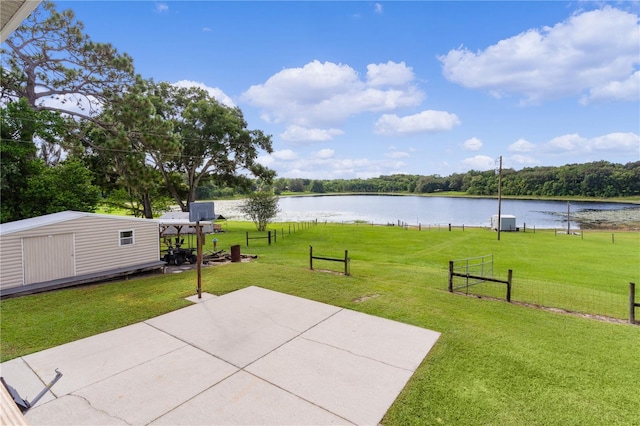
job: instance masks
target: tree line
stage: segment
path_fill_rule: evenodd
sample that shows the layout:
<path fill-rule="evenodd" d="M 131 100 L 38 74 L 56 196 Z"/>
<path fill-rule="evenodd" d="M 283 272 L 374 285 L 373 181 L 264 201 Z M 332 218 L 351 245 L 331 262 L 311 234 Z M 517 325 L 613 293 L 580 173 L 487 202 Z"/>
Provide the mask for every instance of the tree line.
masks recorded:
<path fill-rule="evenodd" d="M 457 173 L 448 176 L 397 174 L 366 179 L 347 179 L 317 180 L 297 178 L 277 178 L 273 184 L 276 193 L 292 192 L 331 193 L 357 192 L 362 193 L 405 193 L 420 194 L 446 192 L 457 192 L 480 196 L 497 196 L 500 179 L 502 194 L 507 196 L 582 197 L 597 197 L 602 198 L 640 196 L 640 161 L 621 164 L 600 161 L 588 163 L 524 168 L 520 170 L 502 169 L 501 180 L 495 170 L 481 171 L 472 170 L 465 173 Z"/>

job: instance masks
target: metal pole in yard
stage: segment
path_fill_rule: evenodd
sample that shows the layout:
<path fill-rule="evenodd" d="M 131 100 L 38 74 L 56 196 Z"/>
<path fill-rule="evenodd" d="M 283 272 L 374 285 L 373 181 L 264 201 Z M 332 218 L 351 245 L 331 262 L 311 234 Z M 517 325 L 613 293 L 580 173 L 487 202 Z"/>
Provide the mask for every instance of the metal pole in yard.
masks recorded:
<path fill-rule="evenodd" d="M 497 240 L 500 241 L 501 231 L 501 187 L 502 165 L 502 156 L 500 156 L 499 159 L 498 185 L 498 221 Z"/>
<path fill-rule="evenodd" d="M 197 235 L 197 287 L 198 299 L 201 299 L 202 290 L 201 289 L 201 275 L 202 255 L 203 257 L 202 250 L 202 228 L 198 220 L 196 223 Z"/>

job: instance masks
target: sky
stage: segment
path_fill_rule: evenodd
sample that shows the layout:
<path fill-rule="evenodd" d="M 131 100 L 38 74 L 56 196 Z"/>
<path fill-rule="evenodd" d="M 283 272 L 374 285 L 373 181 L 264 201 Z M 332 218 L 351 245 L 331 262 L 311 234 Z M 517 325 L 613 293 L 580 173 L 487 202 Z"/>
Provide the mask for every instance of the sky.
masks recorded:
<path fill-rule="evenodd" d="M 259 1 L 58 1 L 58 10 L 72 9 L 93 41 L 106 42 L 133 57 L 136 72 L 149 79 L 206 88 L 220 103 L 241 108 L 250 129 L 259 129 L 272 136 L 273 153 L 261 153 L 259 161 L 285 178 L 334 179 L 367 178 L 398 173 L 442 176 L 474 170 L 494 170 L 502 156 L 504 168 L 551 166 L 604 160 L 617 163 L 640 161 L 640 2 L 493 1 L 417 1 L 405 2 Z"/>

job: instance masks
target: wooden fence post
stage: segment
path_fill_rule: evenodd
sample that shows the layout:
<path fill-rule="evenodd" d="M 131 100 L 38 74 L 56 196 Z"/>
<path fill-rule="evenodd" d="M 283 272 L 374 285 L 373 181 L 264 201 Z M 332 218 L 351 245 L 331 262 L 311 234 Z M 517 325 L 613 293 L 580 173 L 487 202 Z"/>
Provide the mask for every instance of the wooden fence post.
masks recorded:
<path fill-rule="evenodd" d="M 453 292 L 453 273 L 454 263 L 453 261 L 449 261 L 449 273 L 448 290 L 449 292 Z"/>
<path fill-rule="evenodd" d="M 349 274 L 349 265 L 348 250 L 345 250 L 345 276 L 348 276 Z"/>
<path fill-rule="evenodd" d="M 310 247 L 310 270 L 313 270 L 313 253 L 312 255 L 313 251 L 311 244 Z"/>
<path fill-rule="evenodd" d="M 249 239 L 248 232 L 246 232 L 246 245 L 248 248 L 249 244 Z"/>
<path fill-rule="evenodd" d="M 508 303 L 509 302 L 511 301 L 512 279 L 512 270 L 510 269 L 508 270 L 507 289 L 507 293 L 506 297 Z"/>
<path fill-rule="evenodd" d="M 640 303 L 636 303 L 635 300 L 635 283 L 630 282 L 632 283 L 629 283 L 629 321 L 631 324 L 635 324 L 635 308 L 636 306 L 640 306 Z"/>

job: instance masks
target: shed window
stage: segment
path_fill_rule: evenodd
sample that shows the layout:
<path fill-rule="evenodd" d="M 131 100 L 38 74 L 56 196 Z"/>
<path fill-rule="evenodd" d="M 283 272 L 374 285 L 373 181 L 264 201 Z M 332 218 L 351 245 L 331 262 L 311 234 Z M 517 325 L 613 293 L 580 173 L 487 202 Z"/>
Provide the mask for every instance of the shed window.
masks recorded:
<path fill-rule="evenodd" d="M 120 246 L 129 245 L 133 245 L 134 243 L 134 231 L 132 230 L 128 230 L 124 231 L 120 231 L 119 234 L 119 244 Z"/>

